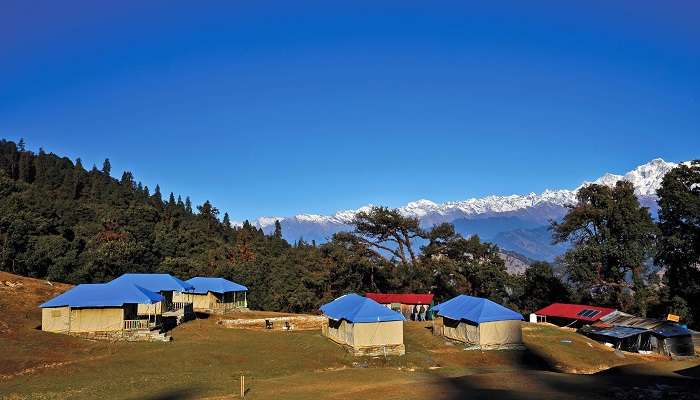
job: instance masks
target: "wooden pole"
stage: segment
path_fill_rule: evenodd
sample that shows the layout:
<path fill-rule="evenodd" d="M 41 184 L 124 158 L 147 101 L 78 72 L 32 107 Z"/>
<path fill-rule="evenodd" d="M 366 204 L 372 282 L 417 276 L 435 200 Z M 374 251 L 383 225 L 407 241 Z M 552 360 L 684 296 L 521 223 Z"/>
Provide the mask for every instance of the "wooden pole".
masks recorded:
<path fill-rule="evenodd" d="M 244 398 L 245 394 L 245 379 L 244 375 L 241 375 L 240 380 L 240 397 L 243 398 Z"/>

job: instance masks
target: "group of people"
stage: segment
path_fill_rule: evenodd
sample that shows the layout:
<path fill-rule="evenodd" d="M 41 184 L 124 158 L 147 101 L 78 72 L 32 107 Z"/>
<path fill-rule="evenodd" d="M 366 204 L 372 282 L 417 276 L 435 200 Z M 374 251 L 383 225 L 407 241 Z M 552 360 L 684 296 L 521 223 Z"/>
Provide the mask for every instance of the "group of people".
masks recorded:
<path fill-rule="evenodd" d="M 428 312 L 429 306 L 425 305 L 414 305 L 410 316 L 410 320 L 417 321 L 424 321 L 429 320 L 430 316 Z"/>

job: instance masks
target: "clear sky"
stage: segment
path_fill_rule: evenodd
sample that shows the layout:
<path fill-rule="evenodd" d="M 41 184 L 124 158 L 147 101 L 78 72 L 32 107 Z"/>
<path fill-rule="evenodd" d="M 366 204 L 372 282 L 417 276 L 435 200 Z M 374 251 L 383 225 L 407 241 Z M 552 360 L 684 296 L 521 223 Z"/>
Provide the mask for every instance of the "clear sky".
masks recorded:
<path fill-rule="evenodd" d="M 263 1 L 44 1 L 34 2 L 5 0 L 0 3 L 0 137 L 16 140 L 23 136 L 30 147 L 82 159 L 87 167 L 109 157 L 116 177 L 126 168 L 151 188 L 158 182 L 164 191 L 191 196 L 197 204 L 208 198 L 234 219 L 309 213 L 329 213 L 370 203 L 398 206 L 423 197 L 439 202 L 496 194 L 539 192 L 547 188 L 572 188 L 605 172 L 623 173 L 658 156 L 676 162 L 700 156 L 700 1 L 580 1 L 411 2 Z"/>

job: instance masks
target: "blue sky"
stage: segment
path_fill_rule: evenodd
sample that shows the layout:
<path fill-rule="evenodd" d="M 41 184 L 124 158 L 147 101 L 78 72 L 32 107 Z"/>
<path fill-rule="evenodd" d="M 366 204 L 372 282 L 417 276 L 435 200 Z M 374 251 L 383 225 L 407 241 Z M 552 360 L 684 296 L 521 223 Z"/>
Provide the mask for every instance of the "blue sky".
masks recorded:
<path fill-rule="evenodd" d="M 87 167 L 109 157 L 116 177 L 126 168 L 151 188 L 158 182 L 164 191 L 191 196 L 197 204 L 208 198 L 234 219 L 301 213 L 329 213 L 370 203 L 398 206 L 423 197 L 439 202 L 495 194 L 539 192 L 547 188 L 572 188 L 607 171 L 621 173 L 658 156 L 673 162 L 700 157 L 700 4 L 694 1 L 656 2 L 514 2 L 330 2 L 212 1 L 205 4 L 181 1 L 43 2 L 3 1 L 0 7 L 0 137 L 16 140 L 23 136 L 31 148 L 82 158 Z"/>

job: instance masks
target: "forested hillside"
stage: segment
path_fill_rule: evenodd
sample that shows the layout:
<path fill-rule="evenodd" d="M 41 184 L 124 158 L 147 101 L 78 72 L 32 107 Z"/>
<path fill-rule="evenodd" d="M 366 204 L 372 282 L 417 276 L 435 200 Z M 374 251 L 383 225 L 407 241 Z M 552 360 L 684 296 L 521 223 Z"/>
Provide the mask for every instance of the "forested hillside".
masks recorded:
<path fill-rule="evenodd" d="M 0 145 L 0 269 L 14 273 L 69 283 L 98 282 L 109 280 L 125 272 L 168 272 L 183 278 L 199 275 L 219 274 L 240 281 L 254 288 L 265 287 L 265 293 L 254 289 L 253 304 L 278 309 L 290 309 L 310 306 L 302 303 L 290 304 L 301 299 L 287 299 L 285 290 L 275 290 L 275 285 L 283 280 L 295 284 L 300 297 L 318 295 L 313 280 L 304 280 L 308 264 L 318 252 L 303 245 L 294 248 L 276 235 L 266 236 L 259 230 L 247 224 L 239 228 L 231 228 L 227 215 L 220 216 L 218 210 L 209 202 L 193 207 L 188 197 L 184 199 L 171 193 L 163 198 L 158 185 L 152 190 L 138 182 L 130 172 L 124 172 L 119 180 L 112 177 L 109 160 L 105 160 L 101 168 L 93 167 L 86 171 L 79 159 L 74 163 L 70 159 L 41 151 L 36 154 L 26 150 L 23 142 L 15 143 L 3 140 Z"/>
<path fill-rule="evenodd" d="M 2 140 L 0 146 L 0 268 L 13 273 L 69 283 L 104 282 L 126 272 L 167 272 L 183 278 L 199 275 L 219 275 L 249 286 L 251 306 L 273 310 L 307 311 L 316 309 L 322 302 L 349 291 L 433 291 L 441 297 L 463 292 L 485 295 L 510 303 L 516 297 L 509 285 L 513 285 L 495 246 L 480 242 L 476 236 L 467 241 L 450 229 L 432 234 L 425 255 L 413 248 L 411 260 L 390 258 L 352 234 L 338 235 L 322 246 L 300 241 L 291 245 L 283 239 L 280 225 L 268 236 L 247 222 L 240 227 L 230 227 L 228 215 L 221 216 L 215 206 L 208 202 L 197 206 L 171 193 L 163 197 L 158 186 L 152 189 L 144 186 L 129 172 L 123 172 L 120 179 L 113 179 L 109 159 L 99 169 L 95 166 L 86 171 L 79 159 L 75 161 L 42 151 L 36 153 L 26 150 L 23 142 L 15 143 Z M 463 247 L 461 251 L 444 254 L 451 246 Z M 428 235 L 414 226 L 414 237 Z M 393 222 L 400 224 L 407 222 L 400 218 Z"/>

